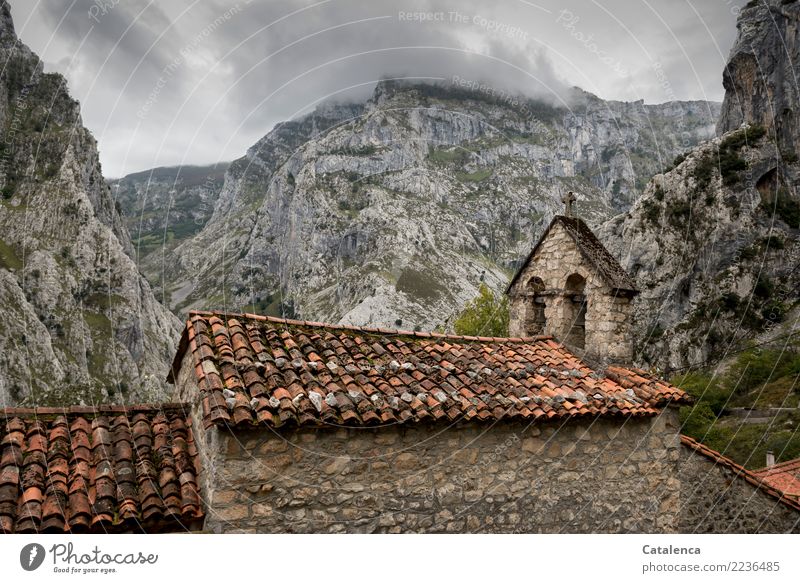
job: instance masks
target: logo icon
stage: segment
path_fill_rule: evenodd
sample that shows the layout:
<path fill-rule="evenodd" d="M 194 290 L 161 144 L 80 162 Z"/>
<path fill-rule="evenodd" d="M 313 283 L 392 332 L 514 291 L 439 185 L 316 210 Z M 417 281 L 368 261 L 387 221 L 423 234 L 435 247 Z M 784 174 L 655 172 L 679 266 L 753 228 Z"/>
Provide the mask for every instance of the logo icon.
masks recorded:
<path fill-rule="evenodd" d="M 37 543 L 30 543 L 23 547 L 20 553 L 20 563 L 23 569 L 27 571 L 33 571 L 39 568 L 45 559 L 45 550 L 43 546 Z"/>

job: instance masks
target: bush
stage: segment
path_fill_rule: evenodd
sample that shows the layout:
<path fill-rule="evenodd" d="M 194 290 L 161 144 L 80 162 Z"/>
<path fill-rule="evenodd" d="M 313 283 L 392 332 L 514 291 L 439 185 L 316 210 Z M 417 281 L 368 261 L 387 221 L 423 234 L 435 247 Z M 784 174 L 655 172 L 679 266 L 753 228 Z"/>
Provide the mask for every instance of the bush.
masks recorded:
<path fill-rule="evenodd" d="M 722 379 L 708 374 L 697 372 L 689 372 L 671 379 L 671 383 L 680 388 L 696 399 L 698 404 L 704 402 L 715 415 L 722 413 L 730 398 L 733 392 Z"/>
<path fill-rule="evenodd" d="M 454 326 L 455 332 L 461 335 L 503 337 L 508 336 L 509 312 L 508 298 L 503 294 L 499 299 L 485 284 L 481 284 L 478 296 L 468 304 L 455 321 Z"/>
<path fill-rule="evenodd" d="M 703 439 L 709 428 L 716 420 L 716 416 L 710 407 L 706 402 L 702 401 L 693 406 L 684 406 L 680 408 L 679 412 L 681 427 L 681 432 L 699 439 Z"/>

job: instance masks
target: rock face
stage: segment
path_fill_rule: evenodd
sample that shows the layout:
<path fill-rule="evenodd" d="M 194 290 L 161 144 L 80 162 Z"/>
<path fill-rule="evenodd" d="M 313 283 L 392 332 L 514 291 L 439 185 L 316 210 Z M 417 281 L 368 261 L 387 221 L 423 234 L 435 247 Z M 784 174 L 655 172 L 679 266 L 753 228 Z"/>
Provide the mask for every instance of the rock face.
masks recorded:
<path fill-rule="evenodd" d="M 679 152 L 710 136 L 719 106 L 704 102 L 672 103 L 654 106 L 637 103 L 606 102 L 576 89 L 569 109 L 521 99 L 503 99 L 444 85 L 402 85 L 382 81 L 366 104 L 325 106 L 299 120 L 280 125 L 229 167 L 214 213 L 202 231 L 167 254 L 165 262 L 172 268 L 159 281 L 176 313 L 197 307 L 293 315 L 324 321 L 429 329 L 442 324 L 476 294 L 481 281 L 501 291 L 531 246 L 532 239 L 561 207 L 560 197 L 568 190 L 579 192 L 578 214 L 594 225 L 629 206 L 649 177 Z"/>
<path fill-rule="evenodd" d="M 124 211 L 126 226 L 131 235 L 136 259 L 147 276 L 157 280 L 157 274 L 162 265 L 159 259 L 160 252 L 173 248 L 200 230 L 211 216 L 229 163 L 222 163 L 210 166 L 163 167 L 128 175 L 120 179 L 108 180 L 114 199 Z M 152 267 L 154 271 L 146 271 L 146 267 Z M 149 258 L 155 252 L 157 257 Z"/>
<path fill-rule="evenodd" d="M 150 288 L 128 254 L 132 249 L 128 233 L 102 176 L 95 141 L 81 123 L 79 104 L 68 96 L 64 79 L 60 75 L 43 73 L 41 62 L 15 35 L 7 1 L 0 2 L 0 57 L 4 64 L 0 78 L 0 110 L 2 194 L 0 198 L 0 304 L 4 313 L 0 327 L 0 405 L 114 402 L 127 402 L 161 398 L 166 394 L 164 381 L 175 346 L 179 321 L 155 300 Z"/>
<path fill-rule="evenodd" d="M 743 10 L 737 24 L 739 33 L 723 75 L 723 82 L 726 92 L 718 127 L 719 134 L 739 128 L 742 123 L 757 124 L 774 131 L 781 151 L 786 155 L 795 152 L 800 141 L 800 89 L 797 84 L 800 73 L 800 46 L 797 39 L 800 32 L 800 4 L 795 0 L 760 0 L 749 4 Z"/>
<path fill-rule="evenodd" d="M 739 23 L 739 36 L 724 75 L 726 95 L 718 128 L 726 133 L 677 159 L 675 168 L 655 176 L 631 210 L 603 225 L 603 239 L 637 280 L 642 293 L 636 304 L 640 361 L 670 368 L 701 364 L 777 327 L 797 302 L 800 286 L 798 229 L 800 225 L 800 201 L 796 189 L 800 176 L 793 148 L 798 138 L 795 111 L 798 102 L 790 58 L 796 63 L 800 40 L 795 32 L 799 11 L 796 2 L 772 2 L 743 10 Z"/>

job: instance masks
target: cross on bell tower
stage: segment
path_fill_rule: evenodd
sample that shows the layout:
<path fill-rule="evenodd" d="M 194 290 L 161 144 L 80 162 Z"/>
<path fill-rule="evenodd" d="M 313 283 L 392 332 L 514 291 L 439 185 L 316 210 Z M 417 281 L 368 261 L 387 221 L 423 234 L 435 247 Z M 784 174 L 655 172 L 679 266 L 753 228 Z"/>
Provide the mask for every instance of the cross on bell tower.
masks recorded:
<path fill-rule="evenodd" d="M 562 196 L 562 202 L 564 202 L 565 206 L 564 216 L 569 217 L 573 216 L 572 206 L 577 200 L 575 194 L 571 191 Z"/>

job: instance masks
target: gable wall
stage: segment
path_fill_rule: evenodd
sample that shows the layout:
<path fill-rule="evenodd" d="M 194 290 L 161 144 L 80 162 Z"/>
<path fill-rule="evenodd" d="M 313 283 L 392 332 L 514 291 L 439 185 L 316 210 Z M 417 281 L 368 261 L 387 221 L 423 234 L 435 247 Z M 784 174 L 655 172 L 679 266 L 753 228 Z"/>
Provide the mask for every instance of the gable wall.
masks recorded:
<path fill-rule="evenodd" d="M 571 322 L 565 315 L 569 313 L 565 303 L 572 301 L 563 295 L 566 279 L 575 272 L 586 279 L 585 294 L 588 300 L 586 315 L 585 346 L 587 355 L 599 361 L 628 362 L 632 361 L 632 340 L 629 333 L 632 321 L 631 299 L 615 296 L 611 289 L 597 273 L 594 268 L 583 256 L 574 240 L 560 223 L 555 223 L 547 236 L 523 270 L 510 292 L 510 313 L 509 336 L 527 336 L 526 320 L 530 318 L 534 299 L 527 291 L 527 284 L 536 275 L 545 282 L 546 319 L 547 323 L 543 333 L 564 341 Z"/>
<path fill-rule="evenodd" d="M 214 477 L 205 528 L 215 532 L 535 532 L 675 532 L 680 485 L 674 476 L 679 453 L 676 412 L 668 411 L 659 418 L 576 421 L 560 425 L 527 425 L 512 423 L 386 427 L 378 429 L 297 429 L 275 432 L 266 428 L 231 432 L 215 429 L 213 454 L 204 462 Z"/>

